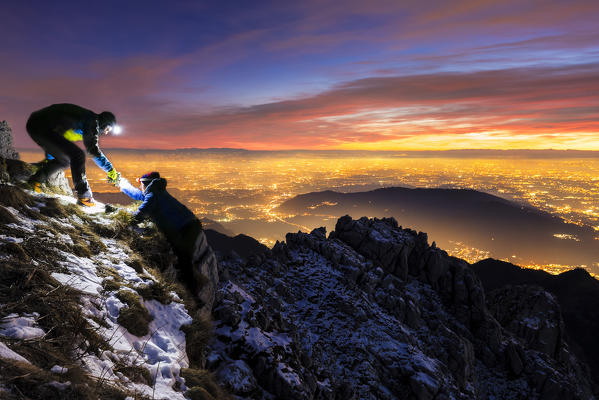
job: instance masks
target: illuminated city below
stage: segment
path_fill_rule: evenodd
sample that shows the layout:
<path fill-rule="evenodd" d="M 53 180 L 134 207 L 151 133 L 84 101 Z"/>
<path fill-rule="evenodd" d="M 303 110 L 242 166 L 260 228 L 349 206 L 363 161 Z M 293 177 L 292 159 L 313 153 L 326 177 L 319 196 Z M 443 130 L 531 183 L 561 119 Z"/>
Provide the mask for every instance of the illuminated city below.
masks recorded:
<path fill-rule="evenodd" d="M 469 188 L 531 205 L 560 217 L 571 223 L 593 227 L 596 231 L 599 246 L 599 160 L 595 158 L 449 158 L 412 157 L 401 154 L 380 153 L 348 154 L 337 152 L 318 153 L 314 152 L 153 152 L 145 153 L 107 150 L 106 154 L 121 173 L 130 180 L 148 171 L 157 170 L 168 180 L 169 191 L 185 203 L 201 218 L 208 218 L 219 223 L 234 234 L 245 233 L 270 246 L 277 240 L 285 240 L 281 233 L 267 233 L 257 228 L 261 224 L 284 225 L 284 231 L 311 230 L 315 226 L 303 226 L 292 223 L 293 216 L 277 213 L 275 207 L 286 200 L 303 193 L 327 190 L 354 192 L 394 186 L 436 188 Z M 456 241 L 455 246 L 446 250 L 451 254 L 471 262 L 494 256 L 489 251 L 469 247 Z M 94 192 L 114 192 L 115 188 L 104 182 L 105 174 L 90 161 L 87 166 L 87 173 Z M 556 274 L 574 266 L 568 265 L 536 265 L 530 263 L 529 267 L 540 268 Z M 24 161 L 37 161 L 43 156 L 38 152 L 21 152 Z M 578 239 L 555 231 L 554 237 L 564 240 Z"/>

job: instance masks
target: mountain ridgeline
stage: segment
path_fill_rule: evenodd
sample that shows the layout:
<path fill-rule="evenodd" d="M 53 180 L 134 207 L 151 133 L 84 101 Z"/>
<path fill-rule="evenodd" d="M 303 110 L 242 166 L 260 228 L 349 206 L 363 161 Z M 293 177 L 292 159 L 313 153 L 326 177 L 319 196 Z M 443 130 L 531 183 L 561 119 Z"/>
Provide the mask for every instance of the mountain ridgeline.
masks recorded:
<path fill-rule="evenodd" d="M 331 230 L 337 217 L 344 215 L 379 217 L 393 216 L 405 225 L 428 233 L 431 238 L 443 248 L 452 248 L 457 241 L 471 247 L 488 251 L 495 258 L 508 259 L 515 255 L 520 262 L 533 263 L 541 265 L 553 264 L 593 266 L 599 259 L 599 247 L 595 238 L 597 234 L 592 228 L 568 223 L 557 217 L 529 206 L 520 204 L 489 194 L 467 189 L 415 189 L 392 187 L 365 192 L 349 193 L 340 193 L 332 191 L 317 192 L 300 195 L 281 204 L 278 209 L 285 214 L 293 214 L 292 222 L 306 226 L 325 226 Z M 562 239 L 554 234 L 562 234 L 571 239 Z"/>

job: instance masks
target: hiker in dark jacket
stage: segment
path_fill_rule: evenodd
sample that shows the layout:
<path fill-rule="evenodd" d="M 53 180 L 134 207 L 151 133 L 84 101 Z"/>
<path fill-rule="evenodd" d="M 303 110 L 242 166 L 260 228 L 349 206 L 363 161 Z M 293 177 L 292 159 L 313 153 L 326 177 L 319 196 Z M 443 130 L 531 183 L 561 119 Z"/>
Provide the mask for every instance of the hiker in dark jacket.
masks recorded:
<path fill-rule="evenodd" d="M 187 283 L 193 293 L 197 293 L 198 289 L 197 282 L 201 282 L 203 278 L 198 276 L 199 272 L 192 266 L 207 256 L 207 245 L 205 236 L 203 232 L 201 223 L 189 209 L 166 191 L 166 180 L 160 177 L 159 172 L 150 172 L 137 179 L 140 184 L 140 189 L 136 188 L 125 179 L 119 181 L 120 190 L 133 199 L 143 202 L 133 214 L 133 223 L 138 223 L 147 218 L 151 219 L 166 237 L 178 258 L 178 268 L 183 276 L 183 281 Z"/>
<path fill-rule="evenodd" d="M 120 175 L 99 148 L 98 142 L 100 134 L 106 134 L 117 129 L 115 115 L 107 111 L 97 114 L 85 108 L 72 104 L 55 104 L 32 113 L 27 122 L 26 129 L 30 136 L 46 152 L 46 158 L 36 173 L 29 180 L 35 191 L 40 191 L 40 184 L 46 182 L 53 174 L 71 165 L 72 178 L 78 198 L 78 204 L 86 206 L 94 206 L 92 193 L 85 174 L 85 153 L 73 142 L 83 140 L 86 151 L 92 156 L 95 163 L 106 172 L 109 182 L 116 184 Z"/>

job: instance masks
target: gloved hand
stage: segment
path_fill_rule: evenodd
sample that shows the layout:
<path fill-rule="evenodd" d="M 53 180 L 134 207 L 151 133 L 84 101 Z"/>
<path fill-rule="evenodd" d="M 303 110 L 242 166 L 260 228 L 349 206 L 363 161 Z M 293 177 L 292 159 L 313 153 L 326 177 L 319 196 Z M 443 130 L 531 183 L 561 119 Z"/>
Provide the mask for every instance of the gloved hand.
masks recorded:
<path fill-rule="evenodd" d="M 119 186 L 119 183 L 122 175 L 113 168 L 107 174 L 107 181 L 115 186 Z"/>

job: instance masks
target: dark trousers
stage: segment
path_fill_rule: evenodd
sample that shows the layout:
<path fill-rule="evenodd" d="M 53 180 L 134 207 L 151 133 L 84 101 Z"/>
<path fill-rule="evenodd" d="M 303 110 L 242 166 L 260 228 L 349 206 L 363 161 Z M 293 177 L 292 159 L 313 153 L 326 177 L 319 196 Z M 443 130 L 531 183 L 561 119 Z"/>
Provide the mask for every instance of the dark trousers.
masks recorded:
<path fill-rule="evenodd" d="M 66 139 L 61 135 L 52 131 L 47 127 L 37 126 L 35 122 L 30 120 L 27 124 L 27 130 L 30 136 L 46 153 L 51 155 L 54 159 L 48 159 L 43 162 L 37 172 L 30 178 L 30 182 L 37 182 L 44 183 L 51 177 L 60 170 L 67 168 L 70 164 L 73 183 L 76 191 L 79 198 L 90 198 L 92 195 L 85 173 L 85 161 L 86 157 L 85 152 L 74 143 Z"/>
<path fill-rule="evenodd" d="M 170 243 L 178 258 L 177 267 L 179 273 L 182 281 L 187 285 L 191 292 L 195 295 L 199 292 L 206 278 L 198 271 L 195 264 L 203 258 L 202 253 L 203 243 L 199 243 L 200 239 L 205 237 L 202 233 L 202 226 L 200 220 L 196 219 L 186 225 L 178 232 L 173 234 L 167 235 Z"/>

